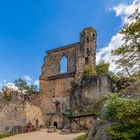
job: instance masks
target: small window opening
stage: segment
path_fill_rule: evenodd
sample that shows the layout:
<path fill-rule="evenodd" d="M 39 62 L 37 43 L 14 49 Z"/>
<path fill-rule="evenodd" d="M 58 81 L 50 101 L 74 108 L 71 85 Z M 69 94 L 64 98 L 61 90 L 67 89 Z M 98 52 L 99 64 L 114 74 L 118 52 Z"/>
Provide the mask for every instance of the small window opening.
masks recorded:
<path fill-rule="evenodd" d="M 93 32 L 93 39 L 95 39 L 95 34 Z"/>
<path fill-rule="evenodd" d="M 56 102 L 56 112 L 59 113 L 60 113 L 60 103 L 58 102 Z"/>
<path fill-rule="evenodd" d="M 87 50 L 87 56 L 90 56 L 90 52 L 88 47 Z"/>
<path fill-rule="evenodd" d="M 89 64 L 89 58 L 87 57 L 85 57 L 85 63 L 86 65 Z"/>
<path fill-rule="evenodd" d="M 67 72 L 68 68 L 67 70 L 68 66 L 68 62 L 66 57 L 64 56 L 63 56 L 60 63 L 60 73 L 67 73 Z"/>

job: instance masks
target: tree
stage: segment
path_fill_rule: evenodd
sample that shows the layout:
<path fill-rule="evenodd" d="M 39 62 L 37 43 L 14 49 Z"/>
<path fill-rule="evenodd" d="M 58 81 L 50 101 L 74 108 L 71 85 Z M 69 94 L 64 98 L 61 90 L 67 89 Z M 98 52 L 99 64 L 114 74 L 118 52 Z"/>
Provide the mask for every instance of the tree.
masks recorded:
<path fill-rule="evenodd" d="M 99 74 L 108 74 L 109 70 L 109 66 L 110 64 L 105 62 L 104 60 L 101 60 L 99 64 L 97 65 L 96 66 L 96 73 Z"/>
<path fill-rule="evenodd" d="M 118 94 L 110 94 L 107 101 L 106 102 L 104 106 L 105 108 L 105 114 L 104 118 L 109 121 L 114 122 L 116 122 L 115 123 L 111 125 L 108 129 L 108 131 L 110 134 L 113 140 L 138 140 L 140 137 L 140 98 L 136 99 L 135 100 L 127 97 L 128 98 L 125 98 L 122 96 Z"/>
<path fill-rule="evenodd" d="M 2 91 L 4 99 L 8 101 L 12 101 L 11 100 L 13 96 L 12 97 L 13 93 L 13 90 L 7 86 L 3 86 Z"/>
<path fill-rule="evenodd" d="M 124 26 L 120 33 L 124 35 L 123 39 L 124 43 L 117 49 L 113 51 L 112 50 L 112 54 L 119 57 L 116 61 L 115 59 L 115 63 L 124 70 L 125 70 L 128 76 L 131 77 L 133 73 L 137 70 L 140 70 L 140 20 L 139 15 L 137 9 L 136 12 L 129 17 L 135 21 L 130 24 L 128 24 Z"/>
<path fill-rule="evenodd" d="M 23 79 L 20 78 L 14 81 L 15 86 L 18 88 L 18 89 L 20 93 L 25 94 L 30 94 L 35 93 L 33 92 L 37 90 L 37 87 L 36 86 L 31 84 L 32 85 L 28 85 L 28 83 Z"/>

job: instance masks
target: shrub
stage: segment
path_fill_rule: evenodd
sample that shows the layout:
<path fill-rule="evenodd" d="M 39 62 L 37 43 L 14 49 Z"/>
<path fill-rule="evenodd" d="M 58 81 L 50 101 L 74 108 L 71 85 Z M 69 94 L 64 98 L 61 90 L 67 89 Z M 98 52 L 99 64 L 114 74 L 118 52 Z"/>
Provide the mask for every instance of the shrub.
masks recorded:
<path fill-rule="evenodd" d="M 120 97 L 116 94 L 112 94 L 108 97 L 110 97 L 105 104 L 105 108 L 106 112 L 105 115 L 105 119 L 116 122 L 117 123 L 108 128 L 108 131 L 111 135 L 114 140 L 133 140 L 138 139 L 139 136 L 140 138 L 140 100 L 134 100 Z"/>
<path fill-rule="evenodd" d="M 0 134 L 0 139 L 3 138 L 9 137 L 13 135 L 11 134 Z"/>
<path fill-rule="evenodd" d="M 83 72 L 83 75 L 87 75 L 96 74 L 96 72 L 95 68 L 91 67 L 88 67 L 90 68 L 86 68 Z"/>
<path fill-rule="evenodd" d="M 99 64 L 97 65 L 96 66 L 96 70 L 97 74 L 100 74 L 98 75 L 103 74 L 108 74 L 109 70 L 109 68 L 110 64 L 105 62 L 104 60 L 101 60 Z"/>
<path fill-rule="evenodd" d="M 73 140 L 86 140 L 86 139 L 88 135 L 87 132 L 86 134 L 79 136 L 75 139 Z"/>

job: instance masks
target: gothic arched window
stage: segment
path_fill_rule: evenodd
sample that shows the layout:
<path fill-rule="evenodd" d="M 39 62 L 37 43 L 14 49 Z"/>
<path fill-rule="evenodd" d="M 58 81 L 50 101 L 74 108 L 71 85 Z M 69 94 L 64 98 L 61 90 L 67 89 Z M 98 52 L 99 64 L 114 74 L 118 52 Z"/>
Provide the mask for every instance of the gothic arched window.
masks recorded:
<path fill-rule="evenodd" d="M 68 69 L 68 62 L 66 56 L 63 56 L 60 63 L 60 73 L 67 73 Z"/>

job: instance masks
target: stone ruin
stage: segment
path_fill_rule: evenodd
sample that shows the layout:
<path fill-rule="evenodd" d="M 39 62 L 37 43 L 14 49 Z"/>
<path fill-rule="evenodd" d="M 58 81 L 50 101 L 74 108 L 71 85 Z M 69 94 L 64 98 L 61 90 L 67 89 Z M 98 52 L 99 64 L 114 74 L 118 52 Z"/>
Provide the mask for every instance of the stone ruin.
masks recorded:
<path fill-rule="evenodd" d="M 43 110 L 36 102 L 39 95 L 35 94 L 32 95 L 27 97 L 28 96 L 22 96 L 16 93 L 12 93 L 13 95 L 11 100 L 9 101 L 8 101 L 2 97 L 0 99 L 0 132 L 5 132 L 20 133 L 27 132 L 26 128 L 27 126 L 27 124 L 32 123 L 32 125 L 36 128 L 40 127 L 38 126 L 40 125 L 44 125 L 43 114 Z"/>
<path fill-rule="evenodd" d="M 46 122 L 48 126 L 51 125 L 55 125 L 57 122 L 57 126 L 61 127 L 65 125 L 69 121 L 65 121 L 64 116 L 63 114 L 73 112 L 73 115 L 75 115 L 74 112 L 78 112 L 78 114 L 80 114 L 80 110 L 83 106 L 87 106 L 90 102 L 91 105 L 96 97 L 97 98 L 101 96 L 110 91 L 111 87 L 111 83 L 110 78 L 104 75 L 96 76 L 98 75 L 92 75 L 84 76 L 83 73 L 85 69 L 91 68 L 95 68 L 96 64 L 96 39 L 97 37 L 96 30 L 90 27 L 89 28 L 85 28 L 80 34 L 80 42 L 79 42 L 69 45 L 63 47 L 57 48 L 53 50 L 47 51 L 47 54 L 44 59 L 44 63 L 42 67 L 42 72 L 40 78 L 40 94 L 42 95 L 46 95 L 46 101 L 47 101 L 45 105 L 46 114 Z M 67 71 L 65 72 L 61 72 L 61 62 L 64 58 L 68 59 L 67 60 Z M 77 86 L 72 92 L 72 83 L 76 82 Z M 89 122 L 93 123 L 92 122 L 93 117 L 90 117 Z"/>
<path fill-rule="evenodd" d="M 111 90 L 111 82 L 110 78 L 104 75 L 83 75 L 83 71 L 88 68 L 95 68 L 96 64 L 96 36 L 97 38 L 96 30 L 90 27 L 91 28 L 85 28 L 80 34 L 80 42 L 69 45 L 52 50 L 48 51 L 44 59 L 44 63 L 41 69 L 40 84 L 40 94 L 35 94 L 28 98 L 28 100 L 19 99 L 15 98 L 13 101 L 9 102 L 3 101 L 3 99 L 0 99 L 0 131 L 5 131 L 3 130 L 7 128 L 11 129 L 15 126 L 25 126 L 30 123 L 36 127 L 43 126 L 54 126 L 58 128 L 64 128 L 69 126 L 73 129 L 80 128 L 80 126 L 84 127 L 84 124 L 88 128 L 92 128 L 93 116 L 90 116 L 88 111 L 81 115 L 81 110 L 88 106 L 92 105 L 97 98 L 103 95 Z M 66 57 L 67 61 L 66 72 L 61 72 L 61 60 Z M 76 83 L 75 89 L 72 87 L 72 83 Z M 71 122 L 69 117 L 70 113 L 73 118 Z"/>

